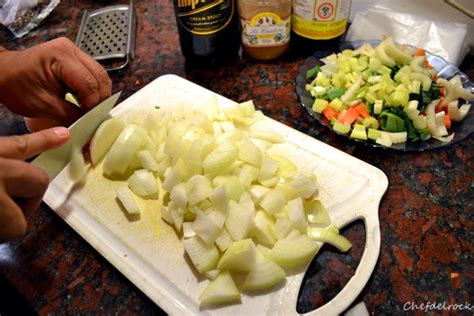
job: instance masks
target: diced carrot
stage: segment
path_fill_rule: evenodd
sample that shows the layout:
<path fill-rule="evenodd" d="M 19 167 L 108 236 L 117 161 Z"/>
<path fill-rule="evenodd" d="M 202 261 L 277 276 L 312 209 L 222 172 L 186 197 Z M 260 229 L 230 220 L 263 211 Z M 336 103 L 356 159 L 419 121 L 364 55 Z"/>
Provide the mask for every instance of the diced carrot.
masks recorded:
<path fill-rule="evenodd" d="M 444 102 L 445 97 L 443 97 L 445 96 L 441 97 L 439 101 L 435 107 L 435 112 L 437 113 L 445 110 L 446 107 L 447 109 L 447 105 L 443 104 Z"/>
<path fill-rule="evenodd" d="M 423 62 L 426 67 L 429 68 L 433 68 L 431 64 L 430 64 L 428 60 L 426 60 Z"/>
<path fill-rule="evenodd" d="M 446 111 L 444 118 L 444 122 L 446 129 L 450 129 L 451 127 L 451 120 L 449 115 Z"/>
<path fill-rule="evenodd" d="M 354 107 L 350 107 L 346 112 L 339 120 L 342 123 L 353 124 L 359 115 L 359 113 Z"/>
<path fill-rule="evenodd" d="M 341 122 L 341 118 L 344 116 L 347 111 L 347 109 L 343 109 L 340 111 L 339 112 L 336 118 Z"/>
<path fill-rule="evenodd" d="M 439 90 L 442 97 L 445 97 L 446 95 L 446 88 L 444 87 L 439 87 Z"/>
<path fill-rule="evenodd" d="M 338 111 L 335 110 L 328 106 L 322 111 L 322 112 L 325 117 L 329 120 L 330 120 L 338 115 Z"/>
<path fill-rule="evenodd" d="M 370 116 L 370 115 L 365 106 L 361 103 L 355 106 L 354 107 L 360 115 L 364 118 L 366 118 Z"/>
<path fill-rule="evenodd" d="M 432 79 L 433 81 L 437 81 L 438 80 L 438 76 L 439 75 L 435 74 Z"/>
<path fill-rule="evenodd" d="M 425 49 L 421 48 L 419 48 L 414 52 L 413 56 L 425 56 Z"/>

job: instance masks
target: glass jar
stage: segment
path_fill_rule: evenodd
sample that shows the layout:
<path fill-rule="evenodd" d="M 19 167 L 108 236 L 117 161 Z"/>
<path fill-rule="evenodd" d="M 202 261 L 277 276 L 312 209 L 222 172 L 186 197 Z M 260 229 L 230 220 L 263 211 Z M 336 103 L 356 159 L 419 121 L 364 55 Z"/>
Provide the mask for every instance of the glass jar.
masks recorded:
<path fill-rule="evenodd" d="M 292 51 L 311 55 L 317 50 L 332 50 L 336 49 L 340 39 L 344 36 L 349 18 L 351 5 L 351 0 L 293 0 L 292 9 Z"/>
<path fill-rule="evenodd" d="M 291 28 L 291 0 L 239 0 L 238 4 L 240 19 L 242 47 L 244 52 L 249 56 L 255 59 L 264 60 L 269 60 L 278 57 L 284 53 L 289 44 Z"/>

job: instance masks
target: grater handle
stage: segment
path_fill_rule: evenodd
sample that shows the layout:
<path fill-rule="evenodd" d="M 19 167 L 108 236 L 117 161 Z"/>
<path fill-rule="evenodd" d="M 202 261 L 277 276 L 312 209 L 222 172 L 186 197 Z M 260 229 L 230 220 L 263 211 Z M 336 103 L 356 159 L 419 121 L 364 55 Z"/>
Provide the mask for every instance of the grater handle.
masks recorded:
<path fill-rule="evenodd" d="M 120 70 L 124 68 L 128 65 L 129 61 L 129 54 L 127 54 L 126 57 L 126 59 L 124 63 L 116 67 L 105 67 L 105 68 L 107 72 L 111 72 Z"/>
<path fill-rule="evenodd" d="M 80 30 L 82 30 L 85 26 L 88 14 L 88 11 L 86 10 L 85 9 L 82 18 L 81 23 L 80 25 L 78 34 L 76 38 L 75 45 L 78 47 L 80 47 L 80 45 L 82 38 L 84 34 Z"/>

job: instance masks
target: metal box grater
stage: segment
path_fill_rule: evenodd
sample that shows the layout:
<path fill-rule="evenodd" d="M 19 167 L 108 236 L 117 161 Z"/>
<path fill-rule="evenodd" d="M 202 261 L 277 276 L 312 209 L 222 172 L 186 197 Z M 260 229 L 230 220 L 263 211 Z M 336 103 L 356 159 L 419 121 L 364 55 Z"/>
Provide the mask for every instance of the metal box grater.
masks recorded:
<path fill-rule="evenodd" d="M 76 40 L 76 45 L 95 59 L 103 64 L 107 71 L 114 71 L 122 69 L 127 66 L 130 60 L 134 58 L 134 47 L 136 20 L 133 8 L 133 3 L 131 0 L 129 4 L 109 6 L 92 12 L 85 11 L 82 20 Z"/>

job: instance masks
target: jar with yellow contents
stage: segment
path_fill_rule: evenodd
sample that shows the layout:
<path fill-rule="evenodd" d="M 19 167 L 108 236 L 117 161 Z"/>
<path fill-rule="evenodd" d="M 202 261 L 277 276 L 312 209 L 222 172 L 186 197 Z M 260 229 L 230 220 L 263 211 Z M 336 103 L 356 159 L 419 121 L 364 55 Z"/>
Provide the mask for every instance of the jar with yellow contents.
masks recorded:
<path fill-rule="evenodd" d="M 289 43 L 291 28 L 291 0 L 238 0 L 239 13 L 240 17 L 242 46 L 244 52 L 252 58 L 260 60 L 268 60 L 276 58 L 282 55 L 288 47 Z"/>

